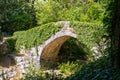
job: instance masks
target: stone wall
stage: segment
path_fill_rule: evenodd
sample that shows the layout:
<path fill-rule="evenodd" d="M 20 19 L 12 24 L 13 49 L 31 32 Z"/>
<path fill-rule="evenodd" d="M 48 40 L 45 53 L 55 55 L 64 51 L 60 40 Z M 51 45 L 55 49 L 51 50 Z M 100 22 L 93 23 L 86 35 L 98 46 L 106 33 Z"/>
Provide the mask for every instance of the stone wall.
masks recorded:
<path fill-rule="evenodd" d="M 23 77 L 25 76 L 22 74 L 25 74 L 29 72 L 29 67 L 32 66 L 33 68 L 37 68 L 39 66 L 36 66 L 40 64 L 37 60 L 39 59 L 37 54 L 38 53 L 34 54 L 35 52 L 34 48 L 33 50 L 31 48 L 31 52 L 30 50 L 29 54 L 23 55 L 19 54 L 21 55 L 15 55 L 11 54 L 7 55 L 12 59 L 14 59 L 14 65 L 10 66 L 12 65 L 10 65 L 6 67 L 2 66 L 4 67 L 1 67 L 0 72 L 0 80 L 5 80 L 3 79 L 8 80 L 18 80 Z M 32 51 L 34 50 L 34 52 Z M 26 53 L 28 53 L 27 51 Z"/>
<path fill-rule="evenodd" d="M 15 67 L 5 68 L 0 70 L 0 80 L 13 80 L 17 79 L 18 74 L 19 76 L 19 71 L 16 70 L 18 70 L 17 67 L 13 66 Z"/>

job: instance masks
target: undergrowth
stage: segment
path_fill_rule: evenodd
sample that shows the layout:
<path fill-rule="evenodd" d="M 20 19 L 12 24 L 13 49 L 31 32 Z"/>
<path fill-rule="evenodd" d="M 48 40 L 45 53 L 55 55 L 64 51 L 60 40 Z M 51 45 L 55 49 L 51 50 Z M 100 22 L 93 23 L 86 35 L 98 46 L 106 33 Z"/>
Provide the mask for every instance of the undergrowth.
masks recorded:
<path fill-rule="evenodd" d="M 76 72 L 78 71 L 76 70 L 78 70 L 83 66 L 78 64 L 81 62 L 77 61 L 71 62 L 68 61 L 67 63 L 63 63 L 58 66 L 57 69 L 52 69 L 42 68 L 35 70 L 30 70 L 30 71 L 27 75 L 26 73 L 25 80 L 31 80 L 29 79 L 34 80 L 63 80 L 69 76 L 70 76 Z"/>
<path fill-rule="evenodd" d="M 94 62 L 91 62 L 85 65 L 77 72 L 71 76 L 70 76 L 64 80 L 119 80 L 120 79 L 119 75 L 120 77 L 120 70 L 114 68 L 111 64 L 109 59 L 111 59 L 109 57 L 105 56 L 103 57 L 98 60 Z"/>
<path fill-rule="evenodd" d="M 60 64 L 58 67 L 58 70 L 57 71 L 53 69 L 53 70 L 40 69 L 29 73 L 29 74 L 26 75 L 25 80 L 31 80 L 29 79 L 36 80 L 120 80 L 120 70 L 115 68 L 110 64 L 109 57 L 105 56 L 101 58 L 100 59 L 93 62 L 90 62 L 86 64 L 82 64 L 82 65 L 77 62 L 79 61 L 76 61 L 71 63 L 69 62 Z"/>

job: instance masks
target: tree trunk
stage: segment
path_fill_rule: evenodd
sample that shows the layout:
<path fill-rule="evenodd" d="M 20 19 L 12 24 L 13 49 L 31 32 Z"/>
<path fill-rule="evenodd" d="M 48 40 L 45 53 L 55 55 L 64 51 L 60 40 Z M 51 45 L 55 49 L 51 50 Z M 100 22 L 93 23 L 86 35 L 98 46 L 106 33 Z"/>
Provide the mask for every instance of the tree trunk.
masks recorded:
<path fill-rule="evenodd" d="M 117 68 L 120 68 L 120 1 L 119 0 L 115 0 L 115 5 L 114 18 L 112 22 L 113 22 L 112 25 L 112 48 L 113 48 L 115 52 L 111 52 L 115 54 L 112 56 L 114 61 L 112 62 L 114 62 L 114 66 Z"/>

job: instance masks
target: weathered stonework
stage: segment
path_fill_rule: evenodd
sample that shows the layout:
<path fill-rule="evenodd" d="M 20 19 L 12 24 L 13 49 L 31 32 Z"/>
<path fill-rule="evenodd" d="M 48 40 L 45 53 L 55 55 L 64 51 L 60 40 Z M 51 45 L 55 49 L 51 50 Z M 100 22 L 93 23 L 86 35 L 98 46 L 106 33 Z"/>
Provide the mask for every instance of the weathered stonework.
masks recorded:
<path fill-rule="evenodd" d="M 31 55 L 25 55 L 21 56 L 9 54 L 11 55 L 8 56 L 14 59 L 16 64 L 13 65 L 15 66 L 4 67 L 0 69 L 0 80 L 4 80 L 4 78 L 7 80 L 18 80 L 24 76 L 23 74 L 26 74 L 28 71 L 28 67 L 32 66 L 30 65 L 32 64 L 36 64 L 38 63 L 34 62 L 34 58 L 37 56 L 33 54 L 32 56 L 32 53 L 29 54 Z"/>
<path fill-rule="evenodd" d="M 63 23 L 64 25 L 61 30 L 54 34 L 47 40 L 41 45 L 37 47 L 34 47 L 29 50 L 27 50 L 23 47 L 25 46 L 21 46 L 20 53 L 21 54 L 23 55 L 21 56 L 11 54 L 7 55 L 16 61 L 14 62 L 17 63 L 13 66 L 7 67 L 9 68 L 4 68 L 0 70 L 0 80 L 4 80 L 4 77 L 7 80 L 18 80 L 22 77 L 25 76 L 21 74 L 26 74 L 28 71 L 28 66 L 29 68 L 32 64 L 33 66 L 33 68 L 40 68 L 41 65 L 48 66 L 49 66 L 49 64 L 47 63 L 53 64 L 56 60 L 58 53 L 58 52 L 60 49 L 62 44 L 71 37 L 76 38 L 77 35 L 74 32 L 73 34 L 73 30 L 74 29 L 70 28 L 69 22 L 57 22 L 59 23 Z"/>
<path fill-rule="evenodd" d="M 59 49 L 60 51 L 61 46 L 65 41 L 69 39 L 69 37 L 71 37 L 76 38 L 77 36 L 74 32 L 73 34 L 73 30 L 74 29 L 70 28 L 70 23 L 68 22 L 58 22 L 60 23 L 64 23 L 64 25 L 62 29 L 60 31 L 53 35 L 46 41 L 45 42 L 44 44 L 38 47 L 38 52 L 40 56 L 40 64 L 43 66 L 49 66 L 53 64 L 56 60 L 58 53 Z"/>

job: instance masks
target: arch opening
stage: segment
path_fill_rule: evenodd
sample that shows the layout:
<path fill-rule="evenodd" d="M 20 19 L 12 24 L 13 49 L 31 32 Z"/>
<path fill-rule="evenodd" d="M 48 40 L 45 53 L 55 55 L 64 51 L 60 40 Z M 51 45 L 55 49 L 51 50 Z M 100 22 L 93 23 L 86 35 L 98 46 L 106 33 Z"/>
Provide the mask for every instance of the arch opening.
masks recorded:
<path fill-rule="evenodd" d="M 81 43 L 75 38 L 71 38 L 73 37 L 70 38 L 62 45 L 60 51 L 59 49 L 58 58 L 58 62 L 59 64 L 63 63 L 67 63 L 69 60 L 69 62 L 73 62 L 81 60 L 85 60 L 83 61 L 87 60 L 87 51 L 84 49 L 87 49 L 85 45 Z"/>
<path fill-rule="evenodd" d="M 58 55 L 58 53 L 63 43 L 71 37 L 68 36 L 64 36 L 60 37 L 56 39 L 50 43 L 46 46 L 45 47 L 42 52 L 41 56 L 40 57 L 40 62 L 41 66 L 47 66 L 45 67 L 51 66 L 56 62 Z"/>
<path fill-rule="evenodd" d="M 60 37 L 56 39 L 50 43 L 46 46 L 45 47 L 42 52 L 42 53 L 40 57 L 40 62 L 41 66 L 42 66 L 50 68 L 54 66 L 54 67 L 57 66 L 57 63 L 60 63 L 69 61 L 73 61 L 79 59 L 84 59 L 88 58 L 86 56 L 86 52 L 82 49 L 83 45 L 84 44 L 78 43 L 80 42 L 76 39 L 70 36 L 64 36 Z"/>

